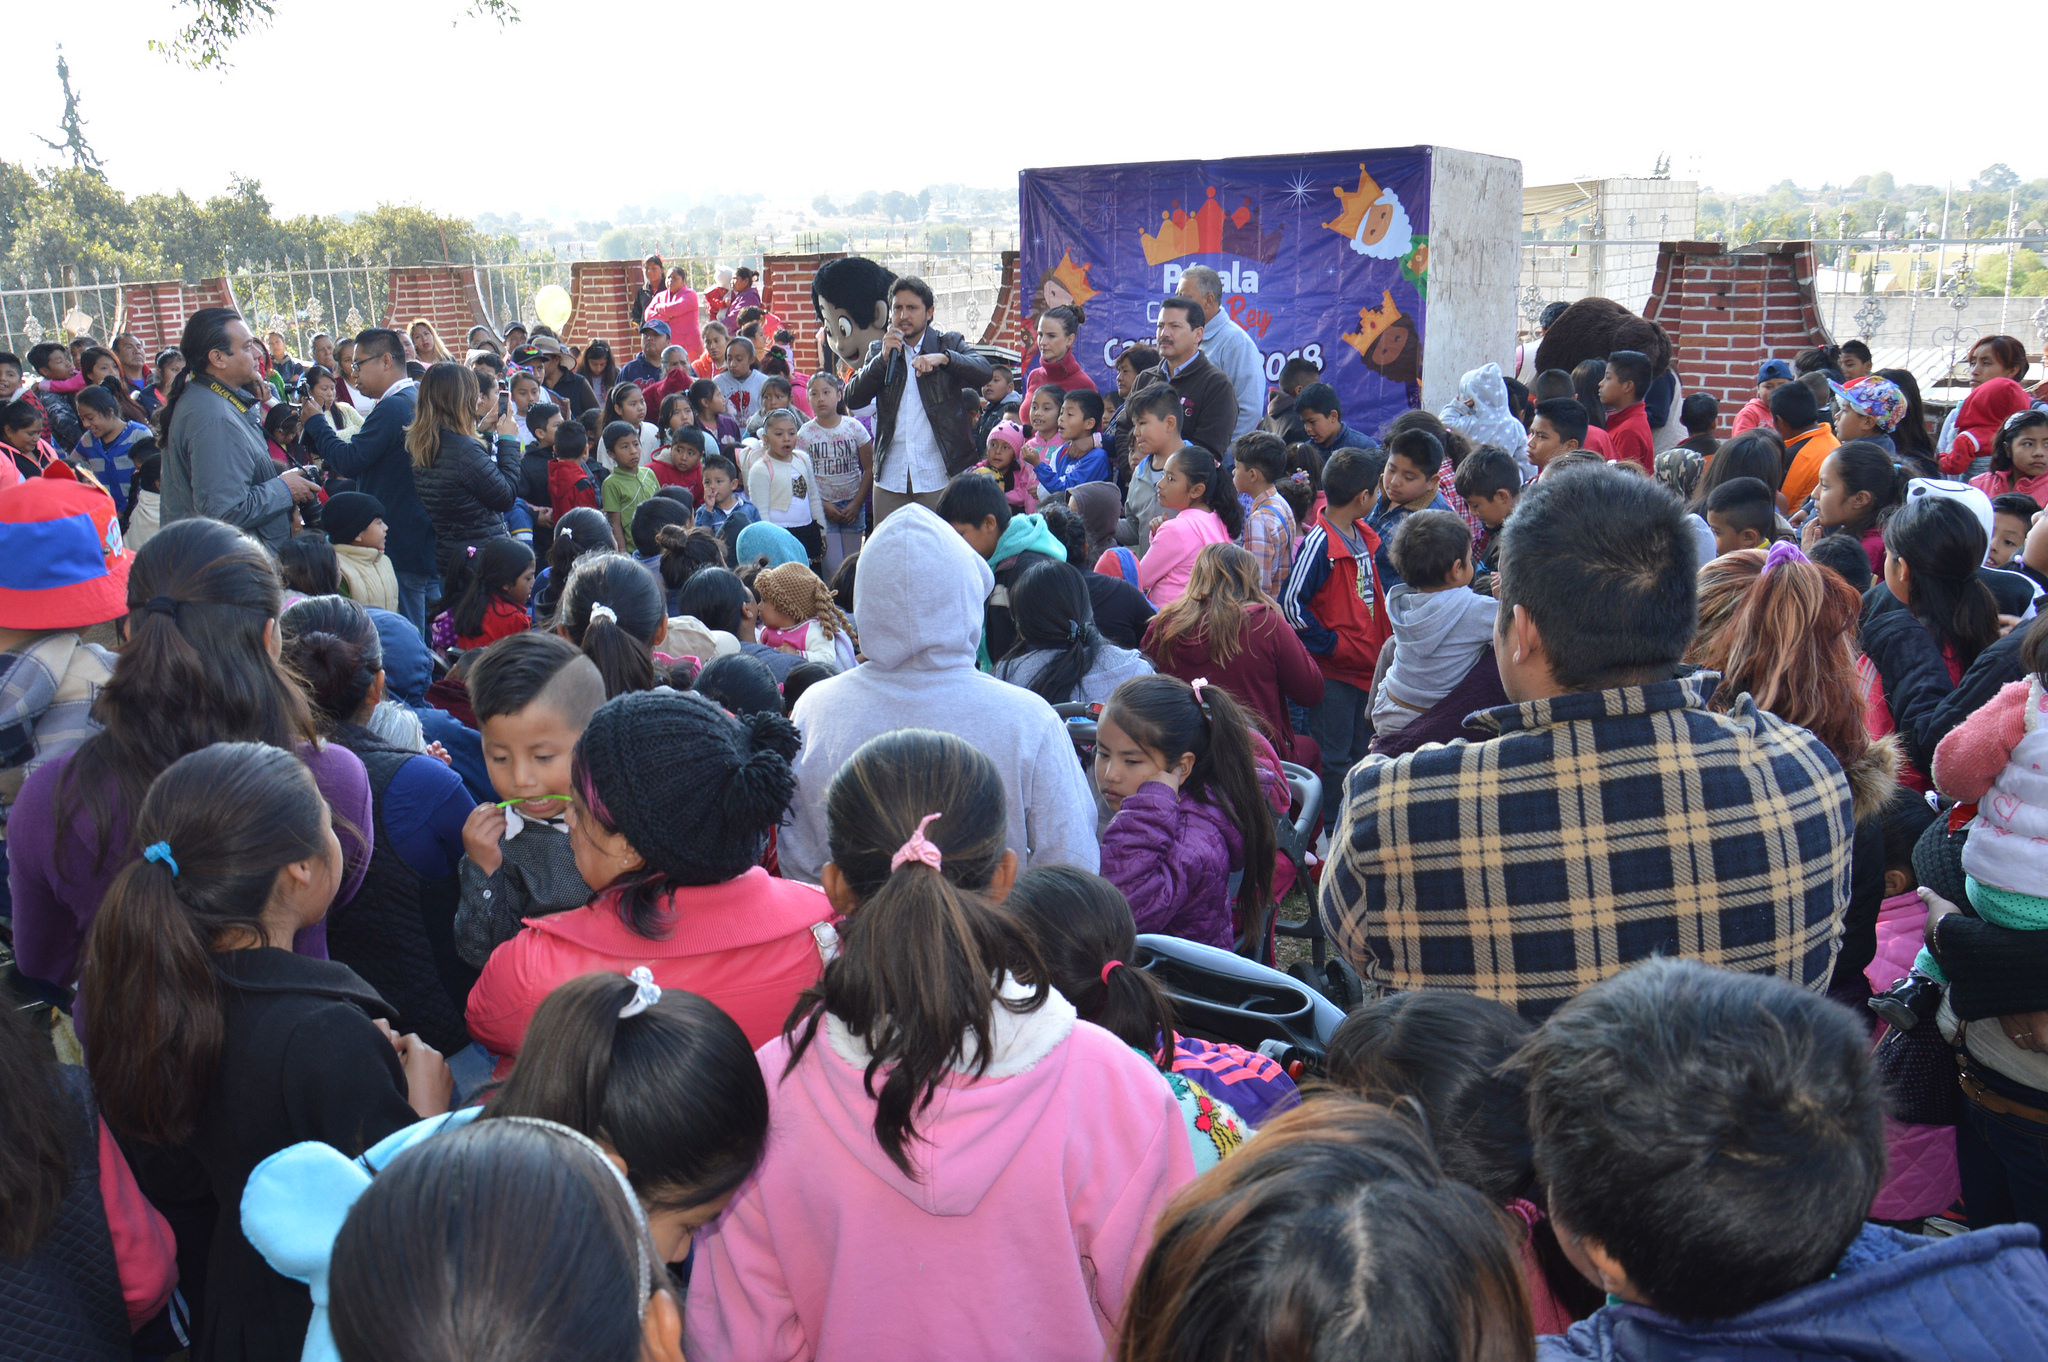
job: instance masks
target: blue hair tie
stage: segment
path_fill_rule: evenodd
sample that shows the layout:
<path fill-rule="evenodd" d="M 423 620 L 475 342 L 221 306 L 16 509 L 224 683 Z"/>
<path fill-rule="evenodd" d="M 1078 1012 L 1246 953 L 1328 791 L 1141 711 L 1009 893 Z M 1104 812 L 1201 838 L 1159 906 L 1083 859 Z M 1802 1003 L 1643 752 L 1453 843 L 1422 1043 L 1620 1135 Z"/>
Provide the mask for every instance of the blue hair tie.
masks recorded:
<path fill-rule="evenodd" d="M 166 864 L 175 878 L 179 873 L 179 867 L 171 852 L 168 842 L 160 841 L 143 848 L 144 860 Z"/>

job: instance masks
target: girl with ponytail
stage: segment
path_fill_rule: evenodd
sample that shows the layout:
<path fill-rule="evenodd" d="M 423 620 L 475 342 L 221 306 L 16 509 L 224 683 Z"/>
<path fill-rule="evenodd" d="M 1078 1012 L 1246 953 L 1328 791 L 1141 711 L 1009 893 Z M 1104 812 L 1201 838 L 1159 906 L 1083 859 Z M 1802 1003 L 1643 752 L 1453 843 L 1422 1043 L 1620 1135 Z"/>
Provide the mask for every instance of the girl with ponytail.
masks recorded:
<path fill-rule="evenodd" d="M 624 693 L 597 710 L 574 747 L 568 833 L 580 875 L 598 891 L 589 905 L 535 920 L 492 954 L 468 1000 L 469 1033 L 499 1058 L 497 1076 L 504 1077 L 521 1051 L 537 1006 L 557 984 L 595 969 L 620 974 L 646 964 L 654 984 L 699 993 L 731 1014 L 754 1047 L 770 1039 L 806 987 L 816 979 L 831 938 L 832 906 L 818 889 L 770 877 L 758 862 L 796 792 L 790 762 L 800 745 L 795 727 L 777 713 L 733 718 L 704 696 L 665 689 Z M 651 587 L 652 576 L 630 560 L 621 560 Z"/>
<path fill-rule="evenodd" d="M 336 905 L 352 901 L 368 863 L 372 802 L 363 763 L 346 749 L 323 743 L 304 694 L 275 659 L 282 588 L 273 559 L 249 535 L 218 521 L 196 518 L 165 526 L 135 556 L 128 576 L 122 646 L 93 712 L 102 727 L 72 753 L 36 768 L 12 806 L 6 831 L 17 960 L 24 974 L 65 986 L 77 979 L 78 954 L 88 927 L 117 872 L 141 855 L 131 823 L 153 781 L 180 757 L 217 742 L 260 742 L 293 754 L 304 763 L 335 812 L 346 864 Z M 302 953 L 326 957 L 325 926 L 315 921 L 296 943 Z"/>
<path fill-rule="evenodd" d="M 1301 1102 L 1298 1086 L 1275 1061 L 1235 1045 L 1176 1034 L 1168 995 L 1152 975 L 1139 968 L 1135 922 L 1124 895 L 1104 879 L 1069 865 L 1038 866 L 1020 876 L 1006 904 L 1031 929 L 1054 987 L 1074 1004 L 1081 1019 L 1102 1027 L 1153 1061 L 1167 1076 L 1186 1117 L 1198 1170 L 1205 1171 L 1242 1141 L 1245 1129 Z"/>
<path fill-rule="evenodd" d="M 1169 459 L 1157 487 L 1160 506 L 1173 518 L 1152 523 L 1150 544 L 1138 565 L 1138 584 L 1156 608 L 1164 609 L 1186 591 L 1197 556 L 1205 545 L 1237 541 L 1243 534 L 1244 512 L 1233 482 L 1211 453 L 1200 446 L 1184 443 Z"/>
<path fill-rule="evenodd" d="M 667 614 L 661 585 L 644 566 L 621 553 L 597 553 L 579 557 L 565 584 L 554 619 L 555 632 L 577 646 L 596 664 L 604 679 L 607 698 L 667 684 L 667 670 L 658 663 L 653 650 L 667 638 Z"/>
<path fill-rule="evenodd" d="M 1234 872 L 1244 871 L 1236 906 L 1244 923 L 1259 922 L 1271 901 L 1276 843 L 1273 803 L 1267 797 L 1249 715 L 1221 686 L 1153 675 L 1125 682 L 1112 696 L 1099 721 L 1095 765 L 1097 783 L 1114 815 L 1102 838 L 1102 874 L 1128 898 L 1141 932 L 1162 932 L 1230 950 L 1236 937 L 1228 879 Z"/>
<path fill-rule="evenodd" d="M 451 1086 L 445 1062 L 415 1035 L 393 1036 L 387 1002 L 346 966 L 291 953 L 293 938 L 325 917 L 342 879 L 342 855 L 328 806 L 306 765 L 289 751 L 261 743 L 221 742 L 181 758 L 154 781 L 134 818 L 141 854 L 116 877 L 91 928 L 79 996 L 93 1023 L 87 1064 L 105 1121 L 135 1151 L 141 1189 L 173 1220 L 187 1292 L 203 1280 L 204 1298 L 192 1300 L 197 1357 L 293 1357 L 312 1306 L 307 1288 L 265 1268 L 239 1228 L 242 1187 L 258 1161 L 299 1140 L 321 1140 L 353 1157 L 381 1138 L 447 1108 Z"/>
<path fill-rule="evenodd" d="M 1109 1346 L 1159 1211 L 1195 1170 L 1175 1102 L 1148 1061 L 1099 1028 L 1078 1025 L 1074 1007 L 1053 990 L 1028 930 L 1001 906 L 1017 871 L 1007 840 L 1004 783 L 992 760 L 952 735 L 904 729 L 868 741 L 837 772 L 826 795 L 830 861 L 822 870 L 827 893 L 845 918 L 841 949 L 757 1058 L 773 1087 L 768 1151 L 759 1170 L 699 1240 L 685 1344 L 689 1356 L 928 1354 L 932 1339 L 1006 1341 L 982 1351 L 1055 1357 L 1101 1356 Z"/>

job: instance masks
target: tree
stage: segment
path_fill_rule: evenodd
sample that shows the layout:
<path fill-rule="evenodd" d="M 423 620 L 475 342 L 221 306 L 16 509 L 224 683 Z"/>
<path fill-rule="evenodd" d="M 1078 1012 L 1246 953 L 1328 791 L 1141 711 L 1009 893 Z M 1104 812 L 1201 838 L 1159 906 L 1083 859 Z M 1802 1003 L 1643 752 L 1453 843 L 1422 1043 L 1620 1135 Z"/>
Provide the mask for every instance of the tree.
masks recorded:
<path fill-rule="evenodd" d="M 175 61 L 200 69 L 227 67 L 229 50 L 242 38 L 267 26 L 275 13 L 274 0 L 182 0 L 192 13 L 184 25 L 169 41 L 150 39 L 149 47 Z M 466 12 L 474 17 L 494 20 L 502 27 L 519 22 L 519 13 L 514 0 L 466 0 Z"/>
<path fill-rule="evenodd" d="M 65 139 L 59 143 L 37 135 L 37 139 L 53 150 L 70 155 L 75 168 L 89 173 L 104 181 L 106 177 L 103 163 L 86 139 L 84 130 L 86 125 L 81 112 L 81 101 L 70 85 L 68 62 L 58 44 L 56 69 L 64 95 L 65 111 L 59 123 Z"/>
<path fill-rule="evenodd" d="M 1985 168 L 1970 182 L 1970 189 L 1977 192 L 2006 193 L 2016 189 L 2021 183 L 2019 176 L 2007 164 L 2000 162 Z"/>
<path fill-rule="evenodd" d="M 915 220 L 921 216 L 916 200 L 902 191 L 893 190 L 882 196 L 880 206 L 891 222 Z"/>
<path fill-rule="evenodd" d="M 1896 179 L 1890 171 L 1884 171 L 1870 176 L 1867 187 L 1869 193 L 1882 198 L 1892 196 L 1896 191 Z"/>
<path fill-rule="evenodd" d="M 811 205 L 813 211 L 822 216 L 830 216 L 835 214 L 836 210 L 829 196 L 821 193 L 814 198 Z"/>
<path fill-rule="evenodd" d="M 875 191 L 869 190 L 861 193 L 853 202 L 851 206 L 852 213 L 858 216 L 871 216 L 881 211 L 881 198 Z"/>

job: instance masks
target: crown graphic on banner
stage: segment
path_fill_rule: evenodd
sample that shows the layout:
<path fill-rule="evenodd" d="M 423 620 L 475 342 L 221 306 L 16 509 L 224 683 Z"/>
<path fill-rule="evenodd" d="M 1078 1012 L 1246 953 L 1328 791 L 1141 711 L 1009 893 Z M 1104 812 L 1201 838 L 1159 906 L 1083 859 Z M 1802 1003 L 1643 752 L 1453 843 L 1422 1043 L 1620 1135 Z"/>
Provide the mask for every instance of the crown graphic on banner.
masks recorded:
<path fill-rule="evenodd" d="M 1209 186 L 1202 206 L 1191 215 L 1176 200 L 1170 211 L 1163 212 L 1157 234 L 1140 231 L 1140 240 L 1148 267 L 1160 265 L 1192 254 L 1231 254 L 1270 265 L 1277 256 L 1283 231 L 1263 232 L 1259 212 L 1245 196 L 1235 211 L 1226 215 L 1217 198 L 1217 187 Z"/>
<path fill-rule="evenodd" d="M 1048 272 L 1048 277 L 1061 284 L 1077 305 L 1084 305 L 1101 291 L 1092 287 L 1087 279 L 1091 265 L 1074 263 L 1069 249 L 1063 255 L 1061 263 Z"/>
<path fill-rule="evenodd" d="M 1355 333 L 1345 332 L 1341 338 L 1353 347 L 1363 359 L 1369 359 L 1372 348 L 1378 339 L 1400 316 L 1400 310 L 1389 290 L 1384 290 L 1381 308 L 1360 307 L 1359 316 L 1359 330 Z"/>
<path fill-rule="evenodd" d="M 1367 212 L 1381 196 L 1383 190 L 1371 176 L 1365 165 L 1360 163 L 1357 190 L 1348 192 L 1340 185 L 1331 190 L 1339 199 L 1342 209 L 1337 218 L 1319 225 L 1349 239 L 1356 236 Z"/>

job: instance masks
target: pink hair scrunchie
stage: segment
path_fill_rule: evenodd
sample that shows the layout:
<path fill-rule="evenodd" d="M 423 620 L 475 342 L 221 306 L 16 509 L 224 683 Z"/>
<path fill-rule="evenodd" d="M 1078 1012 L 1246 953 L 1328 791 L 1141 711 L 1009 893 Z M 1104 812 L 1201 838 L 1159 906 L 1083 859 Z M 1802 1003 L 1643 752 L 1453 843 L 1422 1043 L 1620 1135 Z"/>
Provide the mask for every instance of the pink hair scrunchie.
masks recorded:
<path fill-rule="evenodd" d="M 922 818 L 913 834 L 898 850 L 892 859 L 890 868 L 892 873 L 908 862 L 914 861 L 922 863 L 935 871 L 942 871 L 942 858 L 940 849 L 926 838 L 925 831 L 931 822 L 942 816 L 942 812 L 934 812 Z"/>

